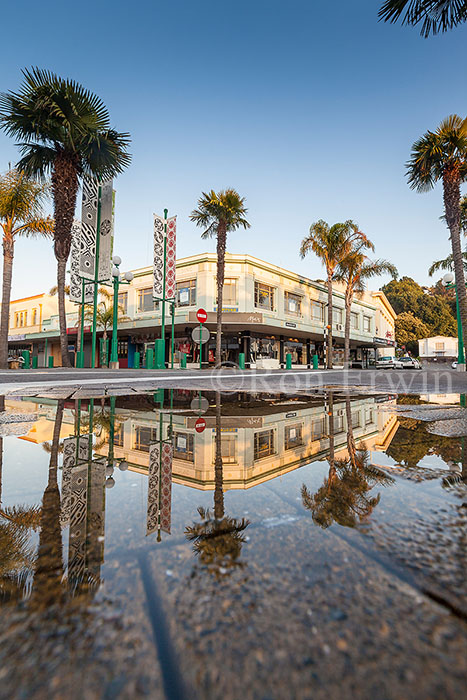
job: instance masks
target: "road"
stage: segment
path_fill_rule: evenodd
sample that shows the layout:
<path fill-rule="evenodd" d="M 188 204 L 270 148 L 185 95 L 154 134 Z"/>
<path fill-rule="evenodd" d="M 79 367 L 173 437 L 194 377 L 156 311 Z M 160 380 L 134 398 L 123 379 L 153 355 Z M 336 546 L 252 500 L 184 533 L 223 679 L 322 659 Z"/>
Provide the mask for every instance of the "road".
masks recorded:
<path fill-rule="evenodd" d="M 322 391 L 345 388 L 353 391 L 376 392 L 395 394 L 456 394 L 467 393 L 467 374 L 450 369 L 406 370 L 288 370 L 256 371 L 227 368 L 220 370 L 144 370 L 69 369 L 58 368 L 54 369 L 5 371 L 0 372 L 0 393 L 5 394 L 40 395 L 44 394 L 69 397 L 79 390 L 88 390 L 95 394 L 145 392 L 164 387 L 200 390 L 269 392 L 274 393 L 293 393 L 297 391 Z"/>

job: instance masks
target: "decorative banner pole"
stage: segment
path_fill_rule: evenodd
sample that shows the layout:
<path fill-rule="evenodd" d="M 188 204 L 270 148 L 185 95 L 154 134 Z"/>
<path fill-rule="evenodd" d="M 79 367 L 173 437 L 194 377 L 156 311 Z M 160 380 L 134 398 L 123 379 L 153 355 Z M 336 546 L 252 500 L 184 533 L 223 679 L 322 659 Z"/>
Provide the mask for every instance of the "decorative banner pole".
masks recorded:
<path fill-rule="evenodd" d="M 176 216 L 167 219 L 168 209 L 164 209 L 164 218 L 154 214 L 154 252 L 153 275 L 153 299 L 162 303 L 161 316 L 161 338 L 156 341 L 156 368 L 162 369 L 166 368 L 165 335 L 165 303 L 171 301 L 175 306 L 176 286 Z M 172 349 L 174 345 L 174 318 L 172 318 Z"/>
<path fill-rule="evenodd" d="M 98 185 L 98 191 L 97 214 L 95 260 L 94 279 L 93 302 L 92 333 L 91 368 L 95 368 L 96 358 L 97 308 L 99 273 L 99 259 L 100 237 L 101 202 L 101 187 Z"/>

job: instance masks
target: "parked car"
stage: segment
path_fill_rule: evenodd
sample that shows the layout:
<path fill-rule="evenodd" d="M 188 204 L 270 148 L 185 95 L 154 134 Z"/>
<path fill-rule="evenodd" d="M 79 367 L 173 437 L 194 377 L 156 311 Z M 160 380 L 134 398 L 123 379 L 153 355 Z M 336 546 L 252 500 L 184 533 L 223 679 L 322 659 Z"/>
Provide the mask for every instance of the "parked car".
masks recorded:
<path fill-rule="evenodd" d="M 394 360 L 394 369 L 422 369 L 421 363 L 415 358 L 408 356 L 400 357 Z"/>
<path fill-rule="evenodd" d="M 394 357 L 392 356 L 385 356 L 383 357 L 379 357 L 376 361 L 375 365 L 377 369 L 393 369 L 394 367 Z"/>
<path fill-rule="evenodd" d="M 458 360 L 457 362 L 456 360 L 452 362 L 451 366 L 453 369 L 457 369 L 458 364 Z"/>

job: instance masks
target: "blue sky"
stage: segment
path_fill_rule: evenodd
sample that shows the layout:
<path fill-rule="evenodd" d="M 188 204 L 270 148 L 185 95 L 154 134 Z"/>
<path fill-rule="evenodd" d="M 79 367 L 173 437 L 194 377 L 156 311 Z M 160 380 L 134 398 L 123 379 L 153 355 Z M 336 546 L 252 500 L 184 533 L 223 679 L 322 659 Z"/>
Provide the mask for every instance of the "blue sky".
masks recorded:
<path fill-rule="evenodd" d="M 321 217 L 331 223 L 352 217 L 376 244 L 375 256 L 389 258 L 402 273 L 427 284 L 427 269 L 433 260 L 449 253 L 447 231 L 438 218 L 442 212 L 441 187 L 428 194 L 415 194 L 406 184 L 404 165 L 414 140 L 450 113 L 467 114 L 467 96 L 465 51 L 467 24 L 445 35 L 423 40 L 416 29 L 377 23 L 378 0 L 324 2 L 316 0 L 238 0 L 234 2 L 140 0 L 136 3 L 83 0 L 72 4 L 49 0 L 38 2 L 9 3 L 2 11 L 3 27 L 10 27 L 0 65 L 0 90 L 18 89 L 21 68 L 37 65 L 75 79 L 101 96 L 109 109 L 114 127 L 132 134 L 133 165 L 115 182 L 117 193 L 115 250 L 123 259 L 122 270 L 151 263 L 152 212 L 168 207 L 170 214 L 178 214 L 178 257 L 216 248 L 214 241 L 204 242 L 188 218 L 202 190 L 232 186 L 246 197 L 252 229 L 230 235 L 228 251 L 246 252 L 311 277 L 323 277 L 322 267 L 312 256 L 301 262 L 297 250 L 311 223 Z M 40 292 L 54 285 L 55 263 L 50 243 L 25 241 L 17 244 L 12 298 Z M 18 158 L 13 141 L 0 133 L 0 171 Z"/>

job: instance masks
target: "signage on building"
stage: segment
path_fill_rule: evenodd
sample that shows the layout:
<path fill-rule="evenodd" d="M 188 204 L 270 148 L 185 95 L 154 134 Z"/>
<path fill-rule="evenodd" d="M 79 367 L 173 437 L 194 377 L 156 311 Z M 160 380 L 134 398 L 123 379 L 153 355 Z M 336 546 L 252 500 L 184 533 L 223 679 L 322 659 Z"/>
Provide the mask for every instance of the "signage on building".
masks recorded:
<path fill-rule="evenodd" d="M 263 423 L 263 416 L 222 416 L 222 429 L 231 431 L 238 428 L 253 428 L 262 427 Z M 216 416 L 206 416 L 201 419 L 205 421 L 205 427 L 215 430 L 216 426 Z M 188 416 L 186 422 L 186 427 L 189 429 L 196 429 L 196 423 L 197 419 L 193 416 Z"/>
<path fill-rule="evenodd" d="M 297 324 L 292 322 L 285 322 L 285 325 L 286 327 L 295 328 L 297 327 Z"/>
<path fill-rule="evenodd" d="M 248 313 L 242 312 L 228 312 L 223 314 L 223 323 L 243 324 L 241 325 L 250 324 L 263 324 L 263 314 L 259 312 Z M 206 321 L 203 322 L 215 324 L 217 319 L 217 316 L 215 312 L 208 312 Z M 190 310 L 187 321 L 192 323 L 198 321 L 196 312 Z"/>
<path fill-rule="evenodd" d="M 24 334 L 20 334 L 16 335 L 9 335 L 8 337 L 8 341 L 22 341 L 26 339 L 26 335 Z"/>
<path fill-rule="evenodd" d="M 395 341 L 391 340 L 387 338 L 373 337 L 373 342 L 375 345 L 390 346 L 392 347 L 396 345 Z"/>
<path fill-rule="evenodd" d="M 287 412 L 285 417 L 288 418 L 296 417 L 297 416 L 297 412 L 289 412 L 288 414 Z"/>

